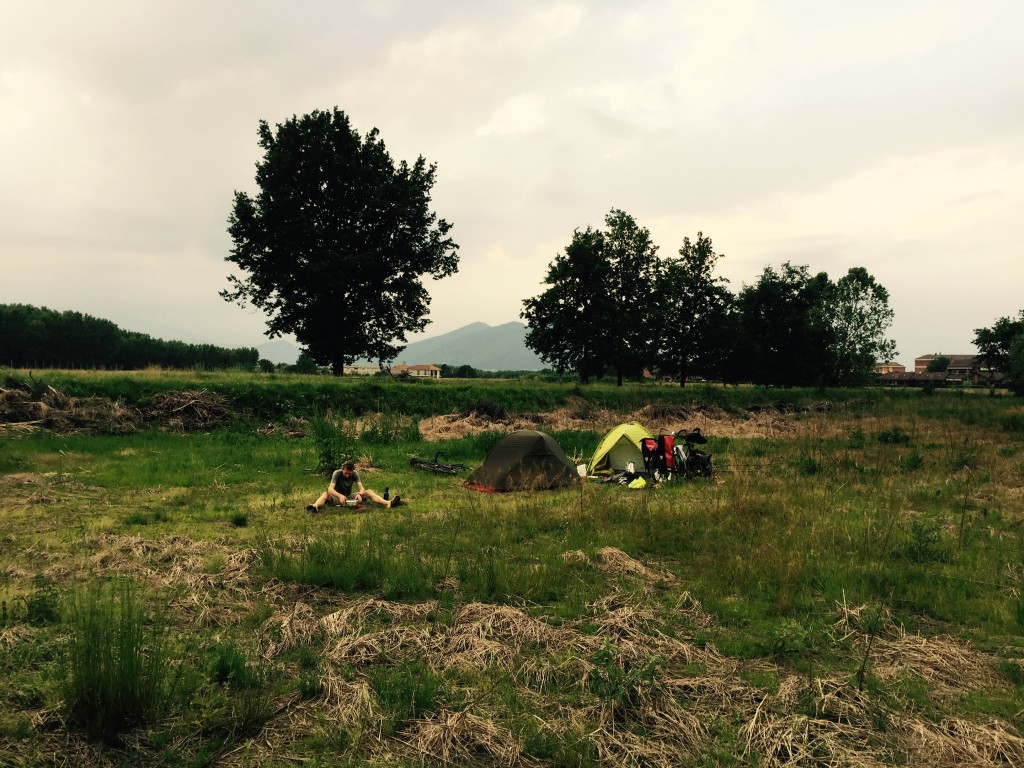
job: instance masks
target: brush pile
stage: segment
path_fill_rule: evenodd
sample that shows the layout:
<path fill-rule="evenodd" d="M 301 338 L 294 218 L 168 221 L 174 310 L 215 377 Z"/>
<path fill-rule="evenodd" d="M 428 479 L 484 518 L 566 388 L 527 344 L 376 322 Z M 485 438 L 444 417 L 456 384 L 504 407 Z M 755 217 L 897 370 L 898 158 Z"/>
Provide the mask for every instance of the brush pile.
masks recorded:
<path fill-rule="evenodd" d="M 185 432 L 204 431 L 229 425 L 233 415 L 225 399 L 221 395 L 203 390 L 186 390 L 159 393 L 145 410 L 146 417 L 150 420 L 158 422 L 167 431 Z"/>
<path fill-rule="evenodd" d="M 123 435 L 137 431 L 143 423 L 143 418 L 139 411 L 118 401 L 100 397 L 72 397 L 51 386 L 45 385 L 33 388 L 8 380 L 8 388 L 0 389 L 0 423 L 23 429 L 40 428 L 64 434 L 74 433 Z"/>
<path fill-rule="evenodd" d="M 158 394 L 149 405 L 139 409 L 106 397 L 73 397 L 54 387 L 41 382 L 31 386 L 19 380 L 8 377 L 0 391 L 0 423 L 11 429 L 43 429 L 62 434 L 96 434 L 127 435 L 142 429 L 150 422 L 157 422 L 164 430 L 180 432 L 203 431 L 229 425 L 234 416 L 226 400 L 220 395 L 202 390 L 172 391 Z"/>

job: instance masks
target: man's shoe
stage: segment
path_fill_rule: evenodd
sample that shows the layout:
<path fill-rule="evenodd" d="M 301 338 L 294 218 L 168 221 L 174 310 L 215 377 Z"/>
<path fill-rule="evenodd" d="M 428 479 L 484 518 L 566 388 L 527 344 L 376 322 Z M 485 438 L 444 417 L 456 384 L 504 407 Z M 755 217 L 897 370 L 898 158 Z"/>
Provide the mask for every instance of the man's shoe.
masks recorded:
<path fill-rule="evenodd" d="M 391 509 L 396 507 L 401 506 L 405 503 L 401 499 L 401 495 L 396 495 L 391 501 Z"/>
<path fill-rule="evenodd" d="M 317 507 L 313 504 L 309 504 L 306 508 L 307 511 L 314 514 L 318 512 L 319 511 Z"/>

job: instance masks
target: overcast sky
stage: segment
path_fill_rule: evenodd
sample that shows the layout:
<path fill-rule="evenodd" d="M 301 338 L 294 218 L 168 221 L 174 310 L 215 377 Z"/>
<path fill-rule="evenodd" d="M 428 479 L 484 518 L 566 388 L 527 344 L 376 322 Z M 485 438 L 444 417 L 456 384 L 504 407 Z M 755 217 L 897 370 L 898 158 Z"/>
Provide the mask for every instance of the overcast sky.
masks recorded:
<path fill-rule="evenodd" d="M 438 166 L 433 210 L 452 223 L 462 258 L 458 275 L 428 285 L 433 297 L 427 338 L 478 320 L 494 326 L 519 319 L 523 299 L 540 293 L 547 266 L 578 228 L 600 227 L 610 208 L 622 208 L 648 229 L 666 257 L 699 231 L 711 237 L 733 291 L 754 282 L 765 266 L 791 261 L 838 279 L 852 266 L 863 266 L 890 291 L 899 361 L 909 364 L 921 353 L 972 353 L 974 330 L 1024 307 L 1024 3 L 1014 0 L 687 2 L 683 0 L 560 2 L 374 0 L 362 2 L 40 0 L 5 4 L 0 43 L 0 301 L 81 311 L 160 338 L 254 347 L 266 341 L 264 315 L 223 301 L 231 242 L 225 230 L 235 189 L 253 193 L 259 119 L 275 124 L 316 109 L 342 108 L 361 133 L 377 127 L 394 160 L 424 158 Z"/>

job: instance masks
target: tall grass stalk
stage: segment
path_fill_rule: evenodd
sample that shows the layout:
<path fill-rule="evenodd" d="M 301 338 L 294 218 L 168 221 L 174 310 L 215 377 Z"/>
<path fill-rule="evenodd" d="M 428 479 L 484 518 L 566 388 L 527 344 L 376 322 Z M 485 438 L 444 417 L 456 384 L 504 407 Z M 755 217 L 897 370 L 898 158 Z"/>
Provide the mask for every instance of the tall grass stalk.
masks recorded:
<path fill-rule="evenodd" d="M 94 735 L 107 736 L 122 732 L 132 727 L 149 723 L 162 714 L 177 681 L 169 666 L 169 636 L 167 622 L 159 615 L 149 620 L 134 584 L 128 580 L 106 585 L 95 583 L 73 596 L 68 605 L 71 634 L 66 660 L 65 703 L 69 719 Z"/>

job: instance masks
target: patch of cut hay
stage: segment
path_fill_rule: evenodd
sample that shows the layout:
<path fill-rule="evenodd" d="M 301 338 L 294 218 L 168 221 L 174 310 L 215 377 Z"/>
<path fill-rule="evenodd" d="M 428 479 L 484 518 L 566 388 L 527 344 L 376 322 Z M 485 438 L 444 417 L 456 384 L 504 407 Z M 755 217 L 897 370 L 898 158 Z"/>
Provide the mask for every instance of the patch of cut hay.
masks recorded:
<path fill-rule="evenodd" d="M 332 665 L 320 676 L 320 682 L 322 694 L 317 703 L 329 713 L 332 720 L 351 726 L 377 719 L 379 715 L 376 702 L 376 698 L 368 681 L 362 678 L 348 679 L 338 674 Z"/>
<path fill-rule="evenodd" d="M 402 625 L 382 631 L 362 635 L 341 637 L 327 653 L 327 658 L 336 663 L 359 665 L 371 663 L 384 656 L 393 659 L 400 659 L 409 657 L 418 658 L 422 656 L 431 636 L 431 629 Z"/>
<path fill-rule="evenodd" d="M 836 600 L 835 607 L 836 618 L 833 624 L 832 633 L 838 643 L 865 631 L 865 623 L 864 612 L 870 610 L 868 605 L 851 606 L 846 602 L 845 591 L 842 602 Z M 880 632 L 887 634 L 898 631 L 890 611 L 886 609 L 880 614 Z"/>
<path fill-rule="evenodd" d="M 938 723 L 915 719 L 903 723 L 904 733 L 900 743 L 908 754 L 908 764 L 921 764 L 939 768 L 967 766 L 975 767 L 1024 765 L 1024 740 L 1012 727 L 1000 722 L 974 723 L 956 718 L 947 718 Z"/>
<path fill-rule="evenodd" d="M 288 613 L 274 622 L 279 628 L 276 641 L 272 638 L 263 650 L 262 655 L 268 660 L 302 645 L 311 645 L 322 637 L 322 626 L 313 609 L 307 604 L 300 602 L 296 602 Z"/>
<path fill-rule="evenodd" d="M 517 680 L 532 692 L 541 695 L 554 688 L 563 690 L 572 689 L 579 686 L 582 680 L 586 680 L 592 669 L 592 664 L 576 655 L 571 655 L 560 658 L 531 658 L 522 663 L 514 670 Z"/>
<path fill-rule="evenodd" d="M 838 766 L 874 768 L 893 764 L 893 756 L 890 749 L 875 742 L 875 731 L 868 727 L 861 727 L 810 718 L 801 714 L 781 714 L 760 708 L 752 720 L 740 727 L 740 738 L 744 741 L 743 756 L 758 755 L 765 768 L 776 768 L 802 766 Z"/>
<path fill-rule="evenodd" d="M 468 711 L 454 712 L 443 712 L 429 718 L 413 722 L 397 739 L 417 756 L 439 761 L 442 765 L 464 765 L 485 763 L 508 766 L 521 764 L 522 750 L 520 743 L 508 730 L 498 727 L 494 723 Z"/>
<path fill-rule="evenodd" d="M 615 719 L 605 716 L 601 727 L 592 734 L 601 761 L 611 765 L 641 765 L 668 768 L 690 764 L 699 756 L 705 752 L 710 741 L 710 733 L 706 719 L 699 714 L 682 709 L 670 696 L 657 695 L 643 701 L 629 712 L 627 720 L 631 727 L 623 728 Z"/>
<path fill-rule="evenodd" d="M 683 617 L 691 624 L 697 627 L 704 628 L 709 628 L 713 626 L 717 623 L 715 617 L 705 610 L 701 602 L 688 591 L 683 591 L 675 603 L 675 612 Z"/>
<path fill-rule="evenodd" d="M 732 712 L 753 712 L 765 698 L 765 693 L 736 676 L 728 675 L 706 675 L 697 677 L 667 677 L 659 683 L 665 692 L 688 707 L 704 712 L 717 714 L 726 714 Z"/>
<path fill-rule="evenodd" d="M 575 550 L 573 551 L 567 551 L 563 553 L 562 558 L 564 562 L 572 564 L 580 564 L 589 565 L 591 562 L 589 557 L 582 550 Z"/>
<path fill-rule="evenodd" d="M 876 638 L 872 649 L 870 662 L 873 673 L 881 679 L 886 680 L 908 673 L 918 676 L 928 684 L 931 692 L 939 698 L 955 697 L 967 691 L 996 686 L 1002 681 L 990 657 L 951 637 L 941 636 L 928 638 L 906 633 L 901 628 L 895 638 Z"/>
<path fill-rule="evenodd" d="M 4 628 L 0 633 L 0 650 L 8 652 L 22 643 L 30 640 L 35 636 L 36 632 L 35 628 L 24 624 L 18 624 Z"/>
<path fill-rule="evenodd" d="M 569 631 L 553 627 L 510 606 L 497 606 L 475 602 L 466 605 L 457 613 L 451 627 L 440 634 L 427 636 L 424 640 L 424 650 L 433 665 L 442 669 L 463 667 L 482 670 L 496 665 L 510 671 L 515 668 L 518 656 L 525 645 L 535 645 L 541 648 L 557 647 L 567 638 Z"/>
<path fill-rule="evenodd" d="M 655 572 L 617 548 L 611 547 L 606 547 L 596 552 L 601 562 L 601 570 L 607 573 L 618 576 L 623 575 L 638 578 L 650 584 L 661 583 L 672 584 L 677 581 L 676 577 L 668 572 Z"/>
<path fill-rule="evenodd" d="M 334 612 L 323 617 L 320 624 L 328 637 L 345 636 L 359 631 L 372 617 L 383 616 L 392 622 L 424 621 L 428 614 L 437 610 L 437 601 L 431 601 L 409 605 L 385 601 L 370 597 L 357 600 Z"/>

